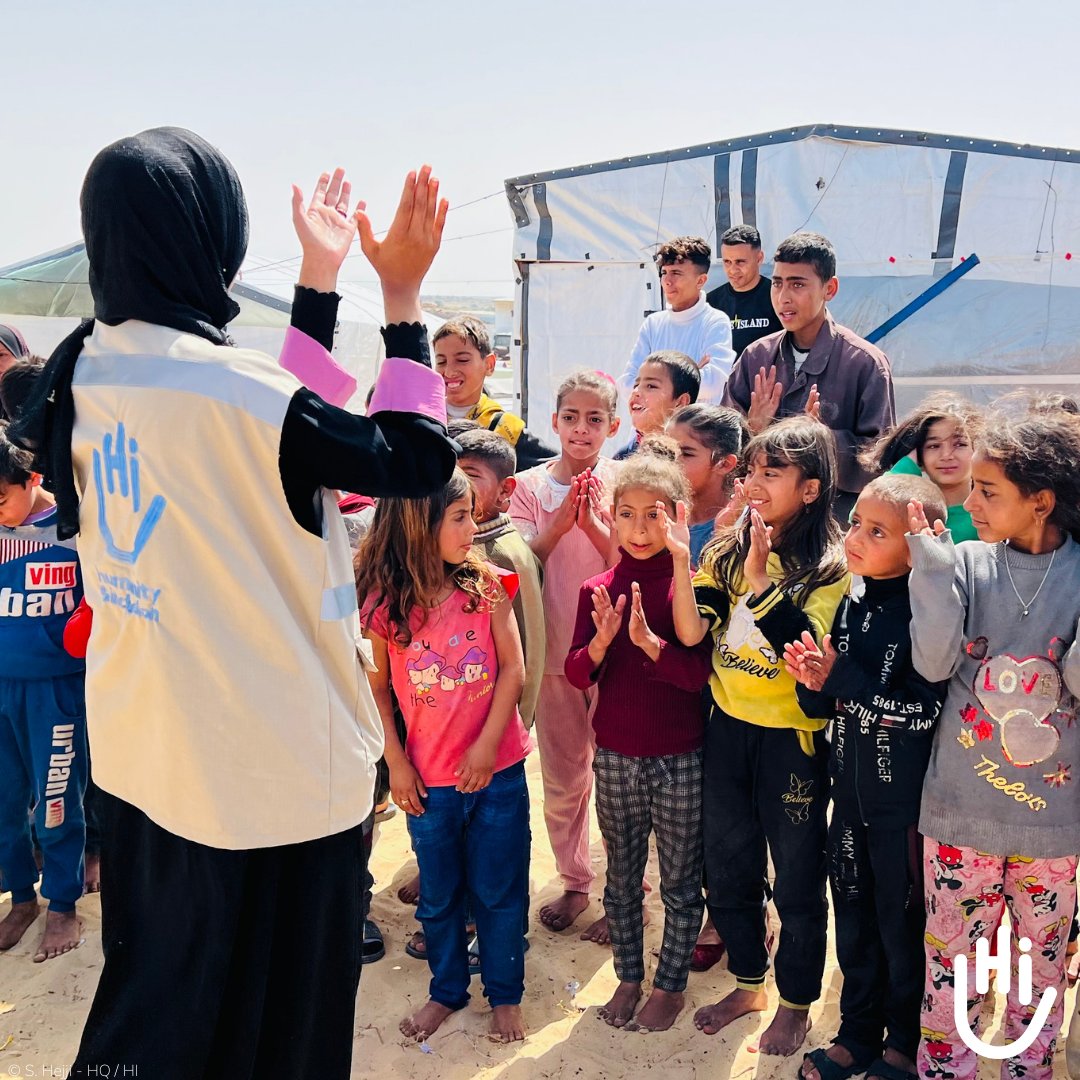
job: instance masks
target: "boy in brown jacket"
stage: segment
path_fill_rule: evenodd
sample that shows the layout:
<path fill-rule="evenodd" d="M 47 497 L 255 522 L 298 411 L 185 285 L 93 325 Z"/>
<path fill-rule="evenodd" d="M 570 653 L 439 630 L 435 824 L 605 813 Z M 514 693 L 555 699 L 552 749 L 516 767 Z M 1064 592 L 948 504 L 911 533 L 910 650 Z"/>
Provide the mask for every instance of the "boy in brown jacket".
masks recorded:
<path fill-rule="evenodd" d="M 891 367 L 885 353 L 833 320 L 825 305 L 837 295 L 836 258 L 831 242 L 817 233 L 799 232 L 785 239 L 775 251 L 771 301 L 784 329 L 751 343 L 737 360 L 725 388 L 722 402 L 743 412 L 754 435 L 776 420 L 805 412 L 818 418 L 835 433 L 838 455 L 838 490 L 835 513 L 843 522 L 870 475 L 858 464 L 858 452 L 896 422 Z"/>

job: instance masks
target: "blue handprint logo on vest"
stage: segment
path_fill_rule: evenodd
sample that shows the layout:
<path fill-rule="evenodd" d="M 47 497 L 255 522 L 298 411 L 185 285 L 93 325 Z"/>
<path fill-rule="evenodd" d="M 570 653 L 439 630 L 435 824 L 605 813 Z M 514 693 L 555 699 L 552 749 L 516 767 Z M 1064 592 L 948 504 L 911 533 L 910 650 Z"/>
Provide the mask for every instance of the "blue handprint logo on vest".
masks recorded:
<path fill-rule="evenodd" d="M 110 433 L 104 436 L 101 451 L 95 449 L 92 456 L 94 479 L 98 493 L 98 522 L 107 550 L 112 557 L 123 563 L 134 564 L 140 556 L 162 516 L 167 504 L 162 495 L 155 495 L 143 514 L 137 441 L 127 436 L 123 422 L 118 422 L 115 437 Z M 118 546 L 108 519 L 111 507 L 114 524 L 119 516 L 142 517 L 137 526 L 133 543 L 129 550 Z M 118 494 L 120 499 L 109 498 Z"/>

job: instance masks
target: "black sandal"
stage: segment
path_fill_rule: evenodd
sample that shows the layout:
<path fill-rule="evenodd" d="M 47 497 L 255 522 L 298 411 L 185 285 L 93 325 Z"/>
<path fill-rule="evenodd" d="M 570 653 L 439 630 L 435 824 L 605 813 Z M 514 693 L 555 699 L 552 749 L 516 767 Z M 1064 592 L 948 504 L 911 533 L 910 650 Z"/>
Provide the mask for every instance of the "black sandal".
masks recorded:
<path fill-rule="evenodd" d="M 385 954 L 385 946 L 383 936 L 378 926 L 371 919 L 365 919 L 363 925 L 362 954 L 361 961 L 362 965 L 373 963 L 381 959 Z"/>
<path fill-rule="evenodd" d="M 822 1080 L 847 1080 L 866 1071 L 866 1066 L 857 1062 L 848 1067 L 843 1066 L 829 1058 L 825 1048 L 818 1048 L 803 1056 L 803 1063 L 809 1060 L 820 1076 Z M 801 1064 L 797 1072 L 798 1080 L 807 1080 Z M 882 1080 L 898 1080 L 897 1077 L 883 1077 Z M 904 1080 L 908 1080 L 908 1074 L 904 1074 Z"/>
<path fill-rule="evenodd" d="M 883 1058 L 879 1058 L 870 1064 L 866 1070 L 867 1076 L 879 1078 L 883 1080 L 918 1080 L 918 1074 L 914 1072 L 909 1072 L 900 1067 L 886 1062 Z"/>

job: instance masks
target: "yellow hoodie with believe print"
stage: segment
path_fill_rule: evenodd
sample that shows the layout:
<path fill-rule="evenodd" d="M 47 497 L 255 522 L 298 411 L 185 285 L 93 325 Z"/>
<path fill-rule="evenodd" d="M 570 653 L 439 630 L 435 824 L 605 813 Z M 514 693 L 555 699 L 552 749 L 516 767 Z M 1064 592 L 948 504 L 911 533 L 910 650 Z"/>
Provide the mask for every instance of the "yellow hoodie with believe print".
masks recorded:
<path fill-rule="evenodd" d="M 800 709 L 796 695 L 796 683 L 783 664 L 783 647 L 809 629 L 818 643 L 831 629 L 835 614 L 852 581 L 848 573 L 835 583 L 816 587 L 804 596 L 805 589 L 800 581 L 783 592 L 776 586 L 785 575 L 777 553 L 769 553 L 766 572 L 774 585 L 756 597 L 739 577 L 730 591 L 703 566 L 692 579 L 699 613 L 709 621 L 714 643 L 710 689 L 717 706 L 730 716 L 762 727 L 794 729 L 807 735 L 799 741 L 808 754 L 812 745 L 811 733 L 821 730 L 828 721 L 807 717 Z"/>

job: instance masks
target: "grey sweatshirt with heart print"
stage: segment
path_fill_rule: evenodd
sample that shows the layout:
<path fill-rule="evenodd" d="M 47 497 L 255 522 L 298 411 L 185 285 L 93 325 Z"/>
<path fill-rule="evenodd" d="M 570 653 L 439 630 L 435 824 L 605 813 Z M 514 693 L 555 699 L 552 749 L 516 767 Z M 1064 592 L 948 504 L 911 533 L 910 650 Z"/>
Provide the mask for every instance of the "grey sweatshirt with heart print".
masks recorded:
<path fill-rule="evenodd" d="M 1076 643 L 1080 606 L 1080 546 L 1070 538 L 1053 553 L 1032 556 L 998 543 L 967 542 L 954 547 L 947 531 L 942 537 L 908 536 L 913 568 L 910 578 L 914 667 L 926 680 L 950 680 L 924 784 L 919 832 L 940 842 L 999 856 L 1058 857 L 1080 853 L 1080 727 L 1077 698 L 1080 694 L 1080 651 Z"/>

